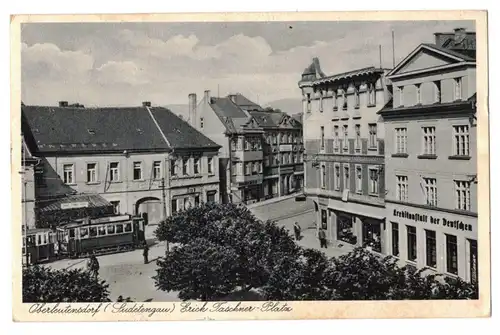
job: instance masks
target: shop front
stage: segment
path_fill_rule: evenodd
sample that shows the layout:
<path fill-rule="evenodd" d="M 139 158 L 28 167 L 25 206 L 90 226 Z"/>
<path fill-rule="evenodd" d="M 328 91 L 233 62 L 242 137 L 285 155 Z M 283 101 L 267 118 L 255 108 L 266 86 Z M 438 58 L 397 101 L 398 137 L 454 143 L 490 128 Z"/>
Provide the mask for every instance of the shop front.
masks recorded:
<path fill-rule="evenodd" d="M 390 228 L 386 230 L 387 234 L 386 238 L 391 246 L 387 253 L 399 258 L 401 263 L 414 265 L 418 268 L 428 268 L 440 273 L 461 277 L 464 280 L 474 282 L 478 279 L 477 228 L 477 217 L 472 214 L 464 214 L 449 210 L 435 210 L 415 206 L 392 203 L 387 203 L 387 210 L 388 216 L 387 221 Z"/>

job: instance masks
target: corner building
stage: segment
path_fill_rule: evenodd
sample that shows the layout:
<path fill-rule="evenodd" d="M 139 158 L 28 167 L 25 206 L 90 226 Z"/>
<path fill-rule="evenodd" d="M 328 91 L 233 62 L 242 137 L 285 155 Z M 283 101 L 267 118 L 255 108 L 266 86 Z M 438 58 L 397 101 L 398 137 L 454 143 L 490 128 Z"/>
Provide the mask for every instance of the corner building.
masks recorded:
<path fill-rule="evenodd" d="M 385 139 L 386 205 L 387 212 L 385 253 L 399 258 L 401 262 L 452 276 L 458 276 L 468 281 L 477 281 L 477 240 L 478 232 L 477 209 L 477 155 L 475 107 L 476 89 L 475 35 L 457 28 L 453 33 L 436 33 L 436 43 L 420 45 L 394 68 L 387 76 L 392 81 L 393 100 L 379 113 L 383 118 L 386 135 Z"/>
<path fill-rule="evenodd" d="M 386 69 L 370 67 L 328 76 L 322 72 L 318 59 L 314 58 L 310 66 L 305 69 L 299 83 L 303 96 L 303 130 L 305 145 L 305 195 L 313 200 L 315 204 L 317 226 L 326 229 L 330 241 L 368 247 L 375 251 L 381 252 L 386 244 L 384 231 L 385 227 L 385 213 L 384 128 L 377 113 L 385 106 L 390 97 L 385 78 Z"/>

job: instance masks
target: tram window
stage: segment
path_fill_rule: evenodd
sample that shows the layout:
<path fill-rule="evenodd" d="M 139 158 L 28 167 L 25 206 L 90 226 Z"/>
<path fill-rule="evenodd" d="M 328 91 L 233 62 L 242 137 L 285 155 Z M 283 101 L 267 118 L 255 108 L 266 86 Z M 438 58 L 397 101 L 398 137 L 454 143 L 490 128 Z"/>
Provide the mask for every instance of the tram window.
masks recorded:
<path fill-rule="evenodd" d="M 97 229 L 96 227 L 92 227 L 89 229 L 89 233 L 90 237 L 96 237 L 97 235 Z"/>
<path fill-rule="evenodd" d="M 75 228 L 74 230 L 73 228 L 69 230 L 69 236 L 70 238 L 74 238 L 75 236 Z"/>
<path fill-rule="evenodd" d="M 115 232 L 115 226 L 113 225 L 108 225 L 107 228 L 107 233 L 110 234 L 114 234 Z"/>
<path fill-rule="evenodd" d="M 98 228 L 99 236 L 104 235 L 106 235 L 106 230 L 105 226 L 101 226 Z"/>
<path fill-rule="evenodd" d="M 42 235 L 44 236 L 43 242 L 44 240 L 44 242 L 42 243 L 47 244 L 47 234 Z"/>
<path fill-rule="evenodd" d="M 23 239 L 23 244 L 22 242 L 23 248 L 26 246 L 26 242 L 24 238 Z"/>
<path fill-rule="evenodd" d="M 116 231 L 117 235 L 119 233 L 123 233 L 123 225 L 121 224 L 116 224 Z"/>
<path fill-rule="evenodd" d="M 88 229 L 86 228 L 80 228 L 80 237 L 83 238 L 87 238 L 88 236 Z"/>
<path fill-rule="evenodd" d="M 132 227 L 131 223 L 127 223 L 125 227 L 125 232 L 130 232 L 132 231 Z"/>
<path fill-rule="evenodd" d="M 41 245 L 41 235 L 39 234 L 37 234 L 37 245 Z"/>

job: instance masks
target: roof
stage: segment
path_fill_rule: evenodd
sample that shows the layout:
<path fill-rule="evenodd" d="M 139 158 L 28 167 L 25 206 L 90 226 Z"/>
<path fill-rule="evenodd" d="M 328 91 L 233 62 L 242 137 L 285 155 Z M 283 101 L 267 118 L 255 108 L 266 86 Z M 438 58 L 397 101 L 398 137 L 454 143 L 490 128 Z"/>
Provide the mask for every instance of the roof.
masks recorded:
<path fill-rule="evenodd" d="M 239 93 L 235 93 L 237 94 L 232 94 L 227 97 L 230 98 L 232 97 L 234 99 L 233 103 L 243 109 L 251 110 L 255 109 L 256 110 L 262 110 L 262 107 L 256 103 L 250 100 L 241 94 Z"/>
<path fill-rule="evenodd" d="M 220 148 L 217 144 L 203 135 L 166 108 L 156 107 L 94 108 L 55 107 L 41 106 L 22 106 L 23 130 L 28 131 L 38 153 L 86 152 L 131 151 L 168 151 L 179 148 Z"/>
<path fill-rule="evenodd" d="M 68 195 L 63 198 L 58 199 L 53 201 L 43 203 L 39 205 L 39 211 L 43 213 L 50 212 L 63 209 L 70 209 L 71 207 L 67 208 L 63 208 L 65 204 L 69 204 L 82 203 L 82 205 L 86 203 L 88 205 L 79 208 L 93 208 L 108 207 L 113 206 L 111 203 L 99 195 L 97 194 L 79 194 L 75 195 Z"/>
<path fill-rule="evenodd" d="M 273 111 L 262 111 L 260 112 L 256 111 L 252 111 L 248 113 L 250 113 L 262 128 L 272 128 L 279 127 L 281 124 L 284 117 L 289 118 L 294 120 L 299 125 L 301 125 L 301 122 L 293 117 L 292 117 L 285 113 L 280 111 L 279 112 Z"/>
<path fill-rule="evenodd" d="M 431 113 L 435 116 L 439 114 L 444 114 L 449 112 L 458 113 L 466 112 L 466 113 L 475 111 L 476 93 L 468 99 L 464 101 L 456 101 L 443 103 L 439 103 L 420 105 L 396 107 L 393 106 L 393 100 L 391 99 L 377 114 L 381 115 L 384 117 L 393 117 L 404 118 L 410 116 L 418 116 Z"/>
<path fill-rule="evenodd" d="M 311 64 L 306 68 L 304 70 L 302 74 L 302 80 L 314 80 L 325 77 L 324 73 L 321 69 L 319 59 L 316 57 L 314 57 Z"/>
<path fill-rule="evenodd" d="M 348 79 L 359 76 L 375 74 L 380 74 L 384 73 L 384 69 L 372 67 L 367 67 L 359 69 L 341 73 L 326 77 L 314 81 L 314 84 L 319 84 L 327 82 L 331 82 L 336 81 Z"/>
<path fill-rule="evenodd" d="M 426 43 L 421 44 L 424 45 L 432 49 L 441 51 L 442 52 L 449 54 L 451 56 L 452 56 L 463 59 L 465 61 L 475 61 L 475 58 L 470 57 L 467 55 L 466 54 L 455 51 L 452 49 L 438 46 L 434 44 Z"/>

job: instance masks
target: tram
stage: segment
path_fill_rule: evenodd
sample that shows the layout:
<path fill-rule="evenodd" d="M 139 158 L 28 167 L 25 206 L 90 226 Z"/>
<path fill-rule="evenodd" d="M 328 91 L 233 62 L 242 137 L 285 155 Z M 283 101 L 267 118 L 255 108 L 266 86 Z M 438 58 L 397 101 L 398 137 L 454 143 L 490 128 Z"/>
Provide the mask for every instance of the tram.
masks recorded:
<path fill-rule="evenodd" d="M 49 228 L 41 228 L 37 229 L 29 229 L 23 232 L 22 258 L 23 264 L 34 264 L 41 263 L 52 260 L 55 256 L 56 252 L 54 248 L 56 237 L 52 230 Z"/>
<path fill-rule="evenodd" d="M 87 257 L 92 254 L 99 255 L 127 251 L 142 247 L 146 243 L 144 219 L 140 217 L 133 217 L 129 215 L 120 215 L 93 219 L 85 219 L 57 228 L 57 240 L 61 254 L 67 257 L 76 258 Z"/>

